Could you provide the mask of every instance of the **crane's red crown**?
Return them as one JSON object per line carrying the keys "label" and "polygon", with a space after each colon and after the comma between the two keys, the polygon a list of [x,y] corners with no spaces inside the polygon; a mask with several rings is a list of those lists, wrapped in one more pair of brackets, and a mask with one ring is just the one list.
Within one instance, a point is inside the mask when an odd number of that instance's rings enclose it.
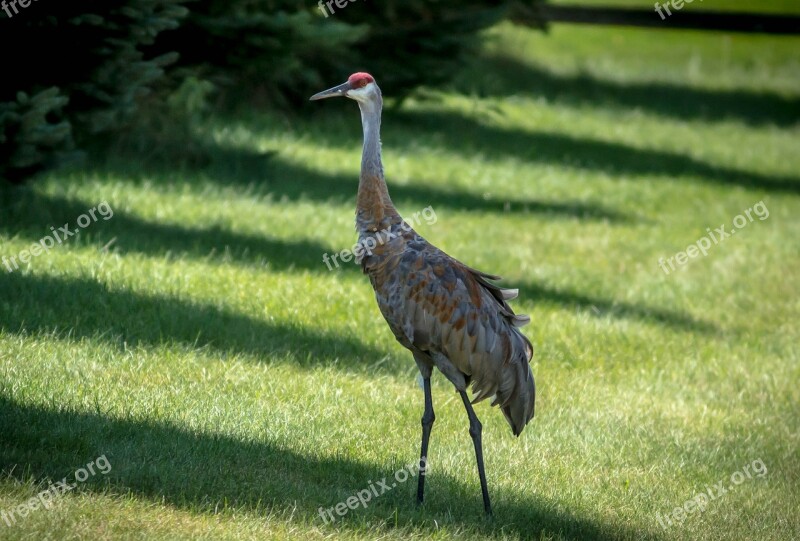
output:
{"label": "crane's red crown", "polygon": [[368,83],[374,82],[374,78],[369,74],[365,72],[358,72],[351,75],[348,80],[352,88],[356,89],[365,87]]}

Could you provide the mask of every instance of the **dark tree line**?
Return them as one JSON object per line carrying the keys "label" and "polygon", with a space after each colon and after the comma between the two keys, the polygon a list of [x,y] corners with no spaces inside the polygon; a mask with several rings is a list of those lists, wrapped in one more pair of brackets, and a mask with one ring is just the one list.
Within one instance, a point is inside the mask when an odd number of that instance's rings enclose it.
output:
{"label": "dark tree line", "polygon": [[207,81],[222,89],[235,89],[239,95],[259,96],[260,103],[294,106],[306,100],[308,95],[360,68],[380,73],[381,83],[400,98],[421,84],[436,85],[448,81],[477,44],[479,31],[506,17],[528,24],[540,24],[533,4],[506,0],[351,0],[331,4],[334,14],[323,4],[293,0],[90,0],[69,2],[39,1],[10,18],[0,13],[0,178],[17,183],[41,170],[80,156],[80,148],[88,137],[120,131],[135,117],[144,100],[170,92],[189,79]]}

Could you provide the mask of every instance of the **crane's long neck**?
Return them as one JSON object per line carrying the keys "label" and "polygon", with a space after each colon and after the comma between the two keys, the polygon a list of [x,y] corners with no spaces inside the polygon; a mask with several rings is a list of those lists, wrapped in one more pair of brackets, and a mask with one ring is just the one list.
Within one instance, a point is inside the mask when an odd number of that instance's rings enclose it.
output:
{"label": "crane's long neck", "polygon": [[381,155],[380,130],[381,120],[381,105],[379,95],[376,100],[359,104],[361,109],[364,138],[360,179],[357,199],[356,224],[359,231],[368,231],[381,230],[389,225],[391,218],[399,216],[391,201],[384,177]]}

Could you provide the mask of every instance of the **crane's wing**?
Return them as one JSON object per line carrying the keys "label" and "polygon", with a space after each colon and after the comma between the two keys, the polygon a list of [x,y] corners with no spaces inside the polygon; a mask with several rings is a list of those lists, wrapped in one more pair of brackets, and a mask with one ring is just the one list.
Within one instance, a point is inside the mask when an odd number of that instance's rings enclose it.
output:
{"label": "crane's wing", "polygon": [[500,278],[466,266],[429,243],[412,231],[402,237],[403,248],[399,250],[399,241],[388,251],[364,262],[364,269],[371,277],[381,311],[400,342],[409,347],[427,353],[446,376],[460,389],[471,382],[475,403],[494,395],[493,405],[500,405],[515,434],[519,434],[533,415],[535,398],[535,385],[529,365],[533,352],[530,342],[517,328],[528,323],[530,317],[514,314],[507,301],[516,297],[517,290],[504,289],[491,282]]}

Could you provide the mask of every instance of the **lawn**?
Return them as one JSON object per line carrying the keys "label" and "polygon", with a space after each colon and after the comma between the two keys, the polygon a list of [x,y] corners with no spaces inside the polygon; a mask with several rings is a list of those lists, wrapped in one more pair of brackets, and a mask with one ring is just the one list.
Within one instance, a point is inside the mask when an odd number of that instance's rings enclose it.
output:
{"label": "lawn", "polygon": [[[691,11],[708,10],[732,12],[742,12],[772,14],[791,14],[796,15],[800,13],[800,4],[794,0],[770,0],[758,2],[751,0],[684,0],[683,6],[678,12],[685,10]],[[633,8],[654,9],[654,3],[671,5],[671,0],[566,0],[549,0],[554,4],[568,5],[607,6]],[[681,5],[679,0],[677,5]]]}
{"label": "lawn", "polygon": [[[353,263],[329,271],[321,256],[351,247],[361,136],[357,107],[343,100],[310,104],[311,115],[253,110],[213,115],[198,125],[187,144],[202,158],[175,159],[173,151],[117,149],[47,175],[21,190],[0,187],[0,257],[15,257],[63,224],[74,225],[90,209],[99,209],[83,230],[13,272],[0,271],[0,539],[742,539],[787,540],[800,538],[800,348],[800,38],[555,25],[547,35],[503,24],[488,32],[485,46],[448,90],[426,90],[384,113],[384,161],[393,201],[406,216],[431,206],[437,219],[416,228],[432,242],[471,266],[504,276],[504,284],[521,289],[514,308],[530,315],[538,398],[535,419],[516,439],[498,410],[479,405],[494,520],[485,520],[466,416],[457,395],[441,374],[433,377],[434,423],[424,506],[416,507],[413,477],[328,524],[319,514],[417,459],[423,400],[412,357],[395,342],[378,311],[368,281]],[[5,521],[2,516],[92,462],[96,472],[44,508]],[[667,274],[659,265],[723,225],[730,232],[739,214],[761,209],[732,235]],[[715,498],[683,516],[673,510],[710,489]]]}

